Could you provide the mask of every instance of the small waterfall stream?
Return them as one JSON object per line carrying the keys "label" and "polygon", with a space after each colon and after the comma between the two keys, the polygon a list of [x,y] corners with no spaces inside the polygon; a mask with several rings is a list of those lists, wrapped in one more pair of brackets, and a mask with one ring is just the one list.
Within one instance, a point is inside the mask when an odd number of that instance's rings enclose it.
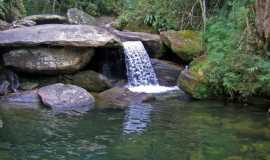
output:
{"label": "small waterfall stream", "polygon": [[170,87],[160,86],[149,56],[142,42],[140,41],[126,41],[128,42],[123,42],[125,57],[126,69],[127,67],[128,86],[129,90],[133,91],[134,92],[157,93],[169,91],[178,89],[178,87]]}

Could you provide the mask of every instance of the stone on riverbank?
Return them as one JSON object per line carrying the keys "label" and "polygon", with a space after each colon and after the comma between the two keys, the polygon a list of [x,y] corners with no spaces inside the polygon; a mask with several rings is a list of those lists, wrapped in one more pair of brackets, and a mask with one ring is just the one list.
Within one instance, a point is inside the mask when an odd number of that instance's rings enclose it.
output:
{"label": "stone on riverbank", "polygon": [[48,14],[42,14],[40,15],[34,15],[28,16],[23,18],[22,21],[32,21],[36,23],[37,25],[46,24],[64,24],[68,23],[68,21],[66,17],[58,15]]}
{"label": "stone on riverbank", "polygon": [[161,39],[164,44],[170,49],[179,57],[183,60],[187,62],[189,62],[193,60],[195,58],[201,55],[203,52],[202,38],[199,32],[186,30],[180,31],[171,31],[173,30],[169,31],[163,32],[159,35],[161,35]]}
{"label": "stone on riverbank", "polygon": [[84,89],[74,85],[66,85],[59,83],[57,84],[56,84],[40,88],[38,91],[38,95],[40,96],[42,101],[44,105],[51,108],[55,111],[57,112],[68,111],[74,111],[72,110],[79,111],[85,111],[89,110],[94,106],[95,100],[93,96]]}

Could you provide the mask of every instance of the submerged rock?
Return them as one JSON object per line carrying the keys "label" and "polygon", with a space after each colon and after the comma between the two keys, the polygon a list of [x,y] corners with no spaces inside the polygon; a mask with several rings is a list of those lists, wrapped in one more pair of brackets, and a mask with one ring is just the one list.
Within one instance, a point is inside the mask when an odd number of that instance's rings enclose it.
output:
{"label": "submerged rock", "polygon": [[104,76],[94,71],[88,70],[90,71],[82,71],[77,73],[73,75],[64,75],[63,78],[63,83],[67,83],[79,86],[89,91],[90,92],[101,92],[112,87],[112,85],[108,79]]}
{"label": "submerged rock", "polygon": [[70,24],[81,24],[90,25],[94,25],[96,21],[94,17],[91,16],[83,11],[76,8],[70,8],[72,9],[68,9],[67,13],[67,17]]}
{"label": "submerged rock", "polygon": [[27,73],[46,74],[52,75],[62,73],[72,73],[79,70],[87,64],[88,64],[94,54],[93,49],[85,48],[31,48],[27,49],[19,49],[13,50],[3,55],[4,63],[6,66],[10,66],[20,71],[27,72]]}
{"label": "submerged rock", "polygon": [[39,15],[33,15],[25,17],[21,20],[26,21],[32,21],[36,23],[37,24],[63,24],[68,23],[68,21],[66,17],[58,15],[48,14],[43,14]]}
{"label": "submerged rock", "polygon": [[152,63],[153,66],[157,77],[159,81],[159,84],[163,86],[176,86],[177,84],[177,80],[180,74],[181,70],[183,70],[182,67],[172,62],[168,61],[155,59],[151,59]]}
{"label": "submerged rock", "polygon": [[36,25],[36,22],[35,22],[31,20],[17,20],[13,22],[12,23],[11,29],[12,28],[17,28],[24,27],[28,27]]}
{"label": "submerged rock", "polygon": [[158,58],[162,56],[162,45],[161,40],[159,35],[155,34],[146,33],[140,32],[120,31],[112,28],[109,28],[110,32],[111,32],[118,37],[123,41],[141,41],[144,45],[149,54],[150,57]]}
{"label": "submerged rock", "polygon": [[138,103],[147,102],[154,100],[154,98],[151,94],[141,93],[137,93],[129,91],[127,88],[114,87],[114,88],[107,90],[97,95],[97,108],[102,109],[126,109],[130,104],[134,104]]}
{"label": "submerged rock", "polygon": [[82,111],[89,110],[94,106],[95,100],[93,96],[84,89],[74,85],[66,85],[59,83],[57,84],[56,84],[40,88],[38,91],[38,95],[40,96],[42,101],[44,105],[49,107],[53,109],[53,110],[57,112],[68,111],[72,110],[79,111],[84,110]]}
{"label": "submerged rock", "polygon": [[83,25],[75,25],[53,24],[48,24],[46,25],[39,25],[31,27],[26,27],[7,30],[0,33],[0,47],[29,47],[41,45],[60,46],[88,47],[122,47],[120,40],[115,36],[105,29],[99,27]]}
{"label": "submerged rock", "polygon": [[193,60],[196,57],[200,56],[203,52],[202,38],[199,32],[192,31],[186,30],[182,30],[184,31],[171,31],[161,32],[161,39],[164,44],[169,48],[179,57],[183,60],[188,62]]}

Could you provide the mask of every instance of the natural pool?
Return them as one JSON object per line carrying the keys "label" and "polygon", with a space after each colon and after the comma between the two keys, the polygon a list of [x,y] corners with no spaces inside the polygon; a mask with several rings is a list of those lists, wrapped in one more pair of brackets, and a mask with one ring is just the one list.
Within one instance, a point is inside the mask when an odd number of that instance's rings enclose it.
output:
{"label": "natural pool", "polygon": [[192,101],[168,100],[163,102],[155,102],[150,104],[132,105],[125,111],[92,111],[86,114],[78,116],[66,115],[54,115],[51,111],[43,110],[36,110],[4,109],[2,103],[1,116],[4,123],[2,130],[0,128],[0,160],[270,160],[270,118],[263,110],[256,108],[249,108],[243,107],[233,104],[224,104],[219,102],[207,101]]}

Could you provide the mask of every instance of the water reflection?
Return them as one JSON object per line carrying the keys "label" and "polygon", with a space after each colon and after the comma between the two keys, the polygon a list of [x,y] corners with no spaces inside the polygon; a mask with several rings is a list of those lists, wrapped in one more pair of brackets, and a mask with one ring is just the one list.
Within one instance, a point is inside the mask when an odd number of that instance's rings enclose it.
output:
{"label": "water reflection", "polygon": [[126,110],[125,115],[123,126],[123,132],[124,134],[141,133],[145,130],[150,122],[152,107],[150,104],[136,104],[128,106],[130,107]]}

